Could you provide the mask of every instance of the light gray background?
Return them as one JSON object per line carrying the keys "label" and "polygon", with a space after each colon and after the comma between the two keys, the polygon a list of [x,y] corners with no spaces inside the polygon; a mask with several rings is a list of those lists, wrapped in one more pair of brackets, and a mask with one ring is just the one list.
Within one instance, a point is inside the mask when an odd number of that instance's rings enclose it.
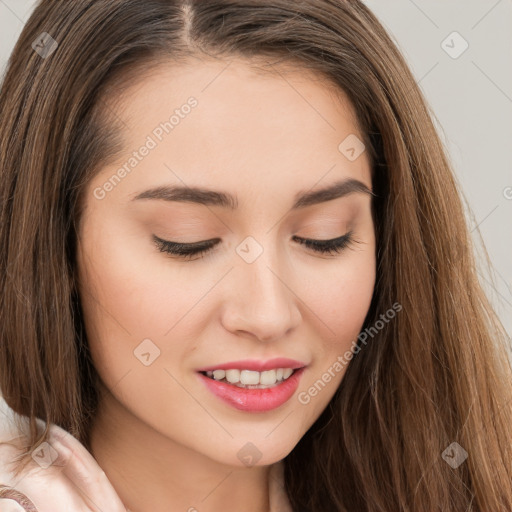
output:
{"label": "light gray background", "polygon": [[[408,61],[432,109],[442,138],[449,152],[457,178],[468,204],[467,209],[468,222],[476,245],[475,250],[479,261],[483,261],[483,250],[480,245],[480,235],[493,265],[492,274],[488,273],[484,266],[480,266],[480,279],[510,337],[512,330],[512,64],[512,0],[365,0],[392,35]],[[35,4],[35,0],[0,0],[0,70],[2,74],[14,44]],[[453,47],[449,51],[456,52],[464,42],[460,39],[446,38],[456,30],[470,46],[457,58],[453,58],[442,48]]]}

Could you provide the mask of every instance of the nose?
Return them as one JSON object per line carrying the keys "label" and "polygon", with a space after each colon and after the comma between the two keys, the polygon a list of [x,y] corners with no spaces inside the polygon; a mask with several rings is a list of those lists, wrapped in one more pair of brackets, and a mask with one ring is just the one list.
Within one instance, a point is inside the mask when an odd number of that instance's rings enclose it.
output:
{"label": "nose", "polygon": [[225,304],[222,320],[224,327],[229,331],[238,335],[245,334],[266,342],[277,340],[289,334],[300,322],[301,314],[298,305],[299,299],[294,292],[294,278],[292,272],[277,263],[277,257],[271,257],[268,251],[264,251],[262,255],[253,263],[240,262],[231,274],[232,284],[228,300]]}

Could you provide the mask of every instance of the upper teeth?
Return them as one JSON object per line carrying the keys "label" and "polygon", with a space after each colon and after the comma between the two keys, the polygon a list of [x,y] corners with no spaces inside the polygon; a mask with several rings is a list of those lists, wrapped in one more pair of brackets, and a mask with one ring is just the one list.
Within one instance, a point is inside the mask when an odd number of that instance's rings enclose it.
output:
{"label": "upper teeth", "polygon": [[293,373],[293,369],[289,368],[281,368],[260,372],[256,371],[233,369],[208,371],[206,372],[207,376],[212,377],[216,380],[221,380],[225,378],[227,381],[233,384],[239,383],[249,385],[256,385],[260,384],[265,385],[271,385],[288,378]]}

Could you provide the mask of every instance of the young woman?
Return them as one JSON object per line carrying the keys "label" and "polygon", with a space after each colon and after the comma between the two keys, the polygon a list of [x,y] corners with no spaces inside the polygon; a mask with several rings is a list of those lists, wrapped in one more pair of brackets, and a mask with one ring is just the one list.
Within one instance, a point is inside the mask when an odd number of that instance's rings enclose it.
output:
{"label": "young woman", "polygon": [[0,95],[0,386],[7,407],[0,447],[1,510],[252,512],[512,511],[512,451],[510,445],[512,379],[503,330],[478,283],[468,230],[453,174],[425,102],[402,56],[373,14],[359,1],[326,0],[292,1],[95,0],[39,1],[12,53]]}

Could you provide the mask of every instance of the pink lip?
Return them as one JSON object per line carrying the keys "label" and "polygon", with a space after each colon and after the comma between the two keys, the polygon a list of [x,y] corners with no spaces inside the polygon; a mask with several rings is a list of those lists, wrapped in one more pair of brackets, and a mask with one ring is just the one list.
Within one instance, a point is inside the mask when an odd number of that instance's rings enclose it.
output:
{"label": "pink lip", "polygon": [[[199,377],[211,392],[228,404],[240,410],[247,412],[265,412],[277,408],[289,400],[295,392],[299,384],[300,379],[306,368],[300,368],[293,373],[288,379],[277,385],[271,388],[261,389],[257,389],[241,388],[229,383],[217,381],[198,372]],[[285,364],[284,367],[290,367]],[[227,367],[228,370],[233,367]]]}
{"label": "pink lip", "polygon": [[265,361],[253,360],[245,360],[233,361],[210,366],[197,369],[196,371],[201,372],[212,371],[218,369],[228,370],[231,369],[244,369],[261,372],[263,371],[280,368],[285,368],[298,369],[306,366],[306,364],[299,361],[286,358],[276,358]]}

